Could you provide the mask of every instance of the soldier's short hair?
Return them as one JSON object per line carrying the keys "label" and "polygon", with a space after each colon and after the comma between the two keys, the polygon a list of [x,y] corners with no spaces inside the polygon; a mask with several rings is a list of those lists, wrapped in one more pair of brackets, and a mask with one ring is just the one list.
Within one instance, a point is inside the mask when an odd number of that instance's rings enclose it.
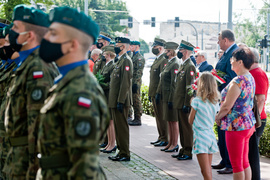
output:
{"label": "soldier's short hair", "polygon": [[229,30],[231,29],[227,29],[222,31],[218,34],[221,35],[222,39],[227,38],[229,41],[234,42],[235,41],[235,37],[233,31]]}
{"label": "soldier's short hair", "polygon": [[25,22],[22,22],[22,23],[25,27],[25,31],[33,31],[36,36],[36,41],[39,43],[41,43],[41,41],[44,36],[47,33],[48,29],[48,28],[43,26],[39,26]]}

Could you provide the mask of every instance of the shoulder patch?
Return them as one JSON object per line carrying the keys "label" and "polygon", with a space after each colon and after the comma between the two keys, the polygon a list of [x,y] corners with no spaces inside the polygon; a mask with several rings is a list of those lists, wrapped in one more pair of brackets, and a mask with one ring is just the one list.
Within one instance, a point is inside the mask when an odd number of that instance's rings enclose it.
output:
{"label": "shoulder patch", "polygon": [[86,108],[90,108],[91,104],[91,100],[83,97],[79,97],[78,100],[78,105]]}
{"label": "shoulder patch", "polygon": [[164,64],[164,68],[166,65],[168,64]]}
{"label": "shoulder patch", "polygon": [[35,79],[44,77],[43,76],[43,71],[36,71],[34,72],[33,73],[33,78]]}
{"label": "shoulder patch", "polygon": [[175,69],[174,72],[176,75],[178,73],[178,69]]}
{"label": "shoulder patch", "polygon": [[34,89],[33,90],[31,93],[31,97],[33,101],[38,101],[42,99],[43,97],[43,93],[44,95],[42,88],[38,88],[38,87]]}
{"label": "shoulder patch", "polygon": [[75,130],[76,134],[80,137],[84,137],[88,136],[91,132],[91,125],[90,121],[86,120],[80,120],[76,122],[75,126]]}
{"label": "shoulder patch", "polygon": [[129,66],[125,66],[125,70],[128,71],[130,70],[130,67]]}
{"label": "shoulder patch", "polygon": [[194,71],[190,71],[190,75],[193,76],[194,75]]}

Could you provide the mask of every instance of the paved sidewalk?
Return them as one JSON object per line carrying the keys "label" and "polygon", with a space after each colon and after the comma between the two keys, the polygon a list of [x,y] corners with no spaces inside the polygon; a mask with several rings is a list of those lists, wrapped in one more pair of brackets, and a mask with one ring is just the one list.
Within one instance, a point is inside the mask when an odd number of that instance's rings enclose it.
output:
{"label": "paved sidewalk", "polygon": [[[177,159],[171,158],[171,153],[166,153],[159,150],[162,148],[154,147],[148,142],[156,140],[158,135],[156,128],[156,123],[154,117],[147,115],[143,115],[142,120],[142,126],[132,127],[130,125],[130,138],[131,160],[130,162],[114,162],[108,159],[109,154],[100,153],[100,158],[101,164],[109,180],[122,180],[159,179],[167,179],[194,180],[203,179],[200,170],[196,157],[197,156],[193,156],[193,160],[185,161],[178,161]],[[262,180],[270,180],[270,159],[268,158],[261,157],[261,170]],[[225,180],[232,179],[232,174],[228,175],[219,175],[216,170],[212,170],[213,180]],[[213,164],[219,163],[220,159],[219,153],[215,153],[213,156]]]}

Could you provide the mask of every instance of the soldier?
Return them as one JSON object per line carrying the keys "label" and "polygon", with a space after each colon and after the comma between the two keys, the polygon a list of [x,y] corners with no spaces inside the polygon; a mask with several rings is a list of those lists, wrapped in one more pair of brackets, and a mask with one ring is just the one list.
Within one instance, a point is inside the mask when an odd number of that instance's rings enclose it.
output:
{"label": "soldier", "polygon": [[[140,126],[141,124],[142,109],[141,100],[140,90],[142,81],[142,78],[145,61],[144,57],[140,54],[139,49],[140,51],[140,42],[138,41],[132,41],[131,43],[133,54],[132,60],[133,62],[133,70],[132,89],[133,104],[134,114],[134,119],[133,121],[129,121],[128,124],[132,126]],[[130,114],[129,117],[131,116]]]}
{"label": "soldier", "polygon": [[50,11],[50,20],[51,24],[49,30],[44,37],[41,44],[39,53],[41,58],[46,62],[50,62],[55,61],[59,68],[60,74],[55,80],[55,84],[50,90],[49,95],[40,111],[41,115],[38,137],[39,160],[41,173],[41,177],[38,175],[37,179],[106,179],[105,175],[99,164],[99,159],[98,155],[99,149],[98,143],[102,139],[107,127],[109,118],[108,110],[102,90],[92,73],[90,73],[87,62],[87,53],[90,46],[97,38],[99,31],[98,25],[89,17],[82,12],[80,13],[75,9],[67,7],[57,7]]}
{"label": "soldier", "polygon": [[[103,49],[103,48],[109,45],[112,38],[110,35],[103,32],[100,32],[100,36],[99,34],[97,45],[96,45],[98,49],[104,50]],[[96,73],[101,70],[104,66],[106,64],[106,60],[102,54],[101,54],[99,58],[95,63],[93,71],[94,74],[98,74]]]}
{"label": "soldier", "polygon": [[193,133],[192,126],[189,124],[188,119],[191,107],[190,102],[192,95],[190,96],[187,90],[187,86],[191,85],[194,82],[196,74],[196,69],[193,62],[191,61],[190,56],[194,48],[192,44],[183,40],[182,40],[177,54],[178,58],[182,58],[183,62],[178,71],[176,78],[176,85],[173,100],[174,107],[177,111],[177,115],[179,123],[180,141],[182,147],[177,155],[171,155],[179,160],[189,160],[193,158],[191,153],[193,144]]}
{"label": "soldier", "polygon": [[[6,65],[7,62],[6,57],[3,52],[2,50],[0,53],[1,64],[0,65],[0,74],[4,68],[3,66]],[[2,48],[4,46],[5,42],[5,38],[3,34],[3,28],[0,28],[0,48]]]}
{"label": "soldier", "polygon": [[[106,60],[106,64],[105,65],[101,71],[101,75],[104,77],[104,81],[102,82],[101,86],[105,94],[107,102],[108,104],[109,99],[110,81],[111,74],[114,68],[114,59],[116,55],[114,51],[114,47],[112,46],[108,46],[104,47],[104,56]],[[114,151],[116,151],[115,140],[115,133],[113,120],[111,118],[110,123],[107,132],[108,142],[107,146],[103,149],[100,151],[106,153],[110,153]]]}
{"label": "soldier", "polygon": [[[127,53],[132,60],[133,54],[133,52],[131,50],[131,46],[129,46],[129,48],[127,52]],[[131,43],[132,43],[132,42],[131,41]]]}
{"label": "soldier", "polygon": [[176,57],[176,49],[180,45],[174,42],[166,42],[165,47],[164,45],[165,51],[165,58],[168,59],[168,63],[164,66],[163,70],[160,75],[160,80],[157,91],[156,99],[156,103],[160,103],[160,99],[162,100],[163,120],[168,121],[169,133],[169,138],[170,136],[169,142],[162,143],[162,142],[154,144],[154,146],[166,146],[165,148],[161,149],[161,151],[172,152],[176,150],[177,152],[179,147],[177,144],[178,138],[178,124],[175,110],[173,107],[173,95],[175,87],[175,77],[179,67],[179,61]]}
{"label": "soldier", "polygon": [[11,28],[13,24],[10,25],[5,27],[2,32],[1,37],[5,37],[5,42],[4,47],[0,48],[1,58],[7,60],[8,64],[4,66],[3,65],[3,70],[0,75],[0,94],[1,98],[0,109],[0,157],[0,179],[6,179],[6,178],[3,172],[2,172],[6,157],[7,154],[10,146],[9,145],[9,141],[6,137],[5,138],[6,134],[4,123],[4,117],[6,106],[6,98],[7,90],[8,90],[11,78],[11,74],[13,74],[13,70],[18,63],[20,59],[18,53],[13,50],[10,46],[8,38],[10,29]]}
{"label": "soldier", "polygon": [[51,67],[42,61],[38,55],[39,45],[44,34],[47,32],[49,24],[48,15],[41,11],[24,5],[18,5],[14,8],[13,21],[14,24],[9,33],[9,39],[11,47],[20,54],[20,60],[13,75],[11,77],[11,82],[7,94],[7,106],[5,112],[5,129],[10,142],[10,149],[7,155],[3,171],[6,175],[7,179],[34,179],[38,168],[38,163],[36,155],[37,151],[36,145],[37,143],[37,132],[40,118],[39,111],[48,93],[49,87],[53,85],[54,72],[52,72]]}
{"label": "soldier", "polygon": [[152,53],[157,56],[151,67],[150,72],[150,80],[148,96],[149,94],[149,101],[153,104],[156,121],[158,133],[159,135],[158,139],[155,141],[149,143],[154,145],[154,144],[162,142],[168,142],[168,140],[167,121],[163,119],[163,116],[162,103],[157,104],[155,100],[155,96],[157,92],[158,85],[160,80],[160,74],[163,70],[164,66],[166,65],[168,61],[169,60],[165,58],[164,50],[164,46],[166,42],[163,39],[155,38],[153,44]]}
{"label": "soldier", "polygon": [[115,156],[109,156],[109,159],[116,161],[130,161],[129,140],[129,129],[127,121],[128,110],[132,104],[131,83],[132,83],[133,67],[132,62],[130,58],[126,53],[130,43],[129,39],[122,37],[115,38],[116,44],[114,48],[115,52],[118,56],[118,60],[111,75],[110,89],[109,96],[109,108],[111,108],[112,117],[114,121],[116,137],[117,147],[119,149],[119,153]]}

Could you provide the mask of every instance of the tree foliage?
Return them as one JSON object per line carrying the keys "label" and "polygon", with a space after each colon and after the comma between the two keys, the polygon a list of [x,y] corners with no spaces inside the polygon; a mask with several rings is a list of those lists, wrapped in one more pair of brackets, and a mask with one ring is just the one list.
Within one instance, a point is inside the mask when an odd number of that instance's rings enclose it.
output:
{"label": "tree foliage", "polygon": [[149,53],[149,47],[147,43],[142,39],[139,39],[139,40],[141,44],[140,48],[140,52],[143,56],[144,54],[145,53]]}

